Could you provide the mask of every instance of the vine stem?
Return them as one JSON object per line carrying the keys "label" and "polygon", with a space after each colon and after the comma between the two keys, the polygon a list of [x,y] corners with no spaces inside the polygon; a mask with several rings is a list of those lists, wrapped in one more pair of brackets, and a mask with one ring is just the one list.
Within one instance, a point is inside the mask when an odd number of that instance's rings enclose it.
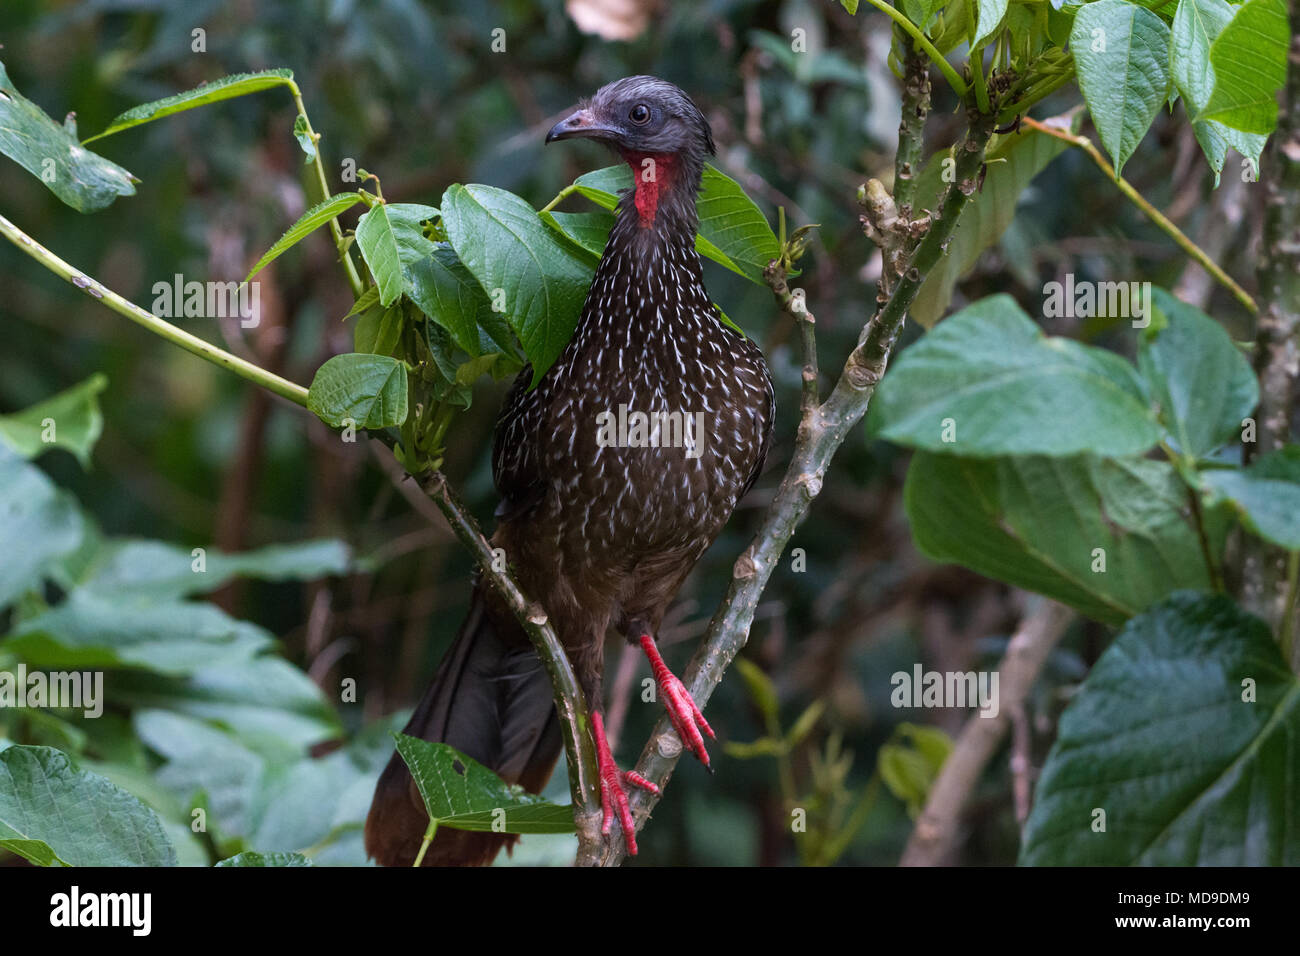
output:
{"label": "vine stem", "polygon": [[[302,119],[314,146],[314,165],[322,202],[331,196],[319,146],[320,135],[314,131],[309,118],[298,85],[292,80],[287,81],[299,115]],[[349,245],[344,236],[339,220],[336,216],[329,221],[329,228],[348,282],[355,298],[359,298],[365,290],[365,285],[352,258]]]}
{"label": "vine stem", "polygon": [[1130,201],[1140,209],[1183,250],[1196,261],[1223,286],[1231,291],[1235,298],[1252,314],[1258,314],[1258,307],[1253,298],[1210,257],[1114,169],[1088,137],[1074,134],[1047,123],[1024,116],[1022,123],[1039,133],[1053,137],[1084,150],[1101,170],[1120,190]]}
{"label": "vine stem", "polygon": [[33,239],[4,217],[0,215],[0,234],[47,269],[114,311],[177,346],[301,406],[306,407],[308,390],[257,365],[217,347],[194,335],[146,311],[107,287],[99,281],[75,268]]}
{"label": "vine stem", "polygon": [[963,99],[967,96],[967,85],[954,68],[924,34],[924,32],[913,23],[902,13],[882,0],[866,0],[874,7],[888,16],[905,31],[936,65],[954,91]]}

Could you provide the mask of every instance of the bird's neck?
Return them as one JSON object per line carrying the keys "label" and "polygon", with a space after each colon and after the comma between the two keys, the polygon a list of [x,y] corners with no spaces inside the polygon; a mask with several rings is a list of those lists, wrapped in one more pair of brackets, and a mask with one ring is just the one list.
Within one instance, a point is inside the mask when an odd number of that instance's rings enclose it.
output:
{"label": "bird's neck", "polygon": [[696,198],[700,186],[702,170],[699,162],[680,154],[625,151],[621,154],[631,169],[633,177],[633,190],[621,203],[618,212],[620,220],[632,220],[638,228],[666,237],[688,236],[692,244],[698,221]]}

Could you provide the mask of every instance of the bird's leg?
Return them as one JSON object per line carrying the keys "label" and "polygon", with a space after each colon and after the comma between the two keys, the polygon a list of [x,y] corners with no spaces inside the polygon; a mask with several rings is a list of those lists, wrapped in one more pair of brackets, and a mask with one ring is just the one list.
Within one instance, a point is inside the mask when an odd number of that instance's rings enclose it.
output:
{"label": "bird's leg", "polygon": [[596,747],[601,793],[602,817],[602,834],[610,834],[613,817],[617,812],[628,855],[637,855],[636,831],[629,805],[625,785],[634,785],[658,795],[659,789],[655,784],[633,771],[620,771],[614,760],[605,732],[601,713],[595,711],[591,714],[593,733]]}
{"label": "bird's leg", "polygon": [[702,732],[715,739],[715,734],[684,685],[667,667],[652,636],[646,632],[639,639],[641,647],[648,658],[669,717],[683,745],[693,753],[705,767],[711,770],[709,756],[705,748]]}

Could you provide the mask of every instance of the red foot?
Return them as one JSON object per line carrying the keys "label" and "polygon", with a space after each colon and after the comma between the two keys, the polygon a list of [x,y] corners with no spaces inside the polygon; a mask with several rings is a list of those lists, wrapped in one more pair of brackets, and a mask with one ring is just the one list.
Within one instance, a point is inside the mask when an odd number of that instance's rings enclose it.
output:
{"label": "red foot", "polygon": [[615,762],[604,729],[602,715],[597,712],[592,714],[593,733],[596,745],[601,791],[602,815],[602,833],[609,835],[615,811],[617,811],[628,854],[636,855],[635,825],[631,814],[625,785],[634,785],[658,795],[659,789],[655,784],[633,771],[620,771]]}
{"label": "red foot", "polygon": [[711,738],[715,738],[715,734],[691,696],[679,679],[669,671],[653,639],[648,633],[640,637],[640,645],[649,659],[654,676],[660,688],[668,715],[683,745],[693,753],[705,767],[711,769],[701,730]]}

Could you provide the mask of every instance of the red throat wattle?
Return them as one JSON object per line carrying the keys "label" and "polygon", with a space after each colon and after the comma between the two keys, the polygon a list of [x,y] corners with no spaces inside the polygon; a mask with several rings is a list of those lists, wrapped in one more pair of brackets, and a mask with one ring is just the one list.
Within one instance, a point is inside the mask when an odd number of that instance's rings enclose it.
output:
{"label": "red throat wattle", "polygon": [[661,194],[670,188],[675,171],[676,157],[672,154],[660,154],[633,152],[623,152],[623,157],[632,169],[635,194],[634,201],[642,228],[654,225]]}

